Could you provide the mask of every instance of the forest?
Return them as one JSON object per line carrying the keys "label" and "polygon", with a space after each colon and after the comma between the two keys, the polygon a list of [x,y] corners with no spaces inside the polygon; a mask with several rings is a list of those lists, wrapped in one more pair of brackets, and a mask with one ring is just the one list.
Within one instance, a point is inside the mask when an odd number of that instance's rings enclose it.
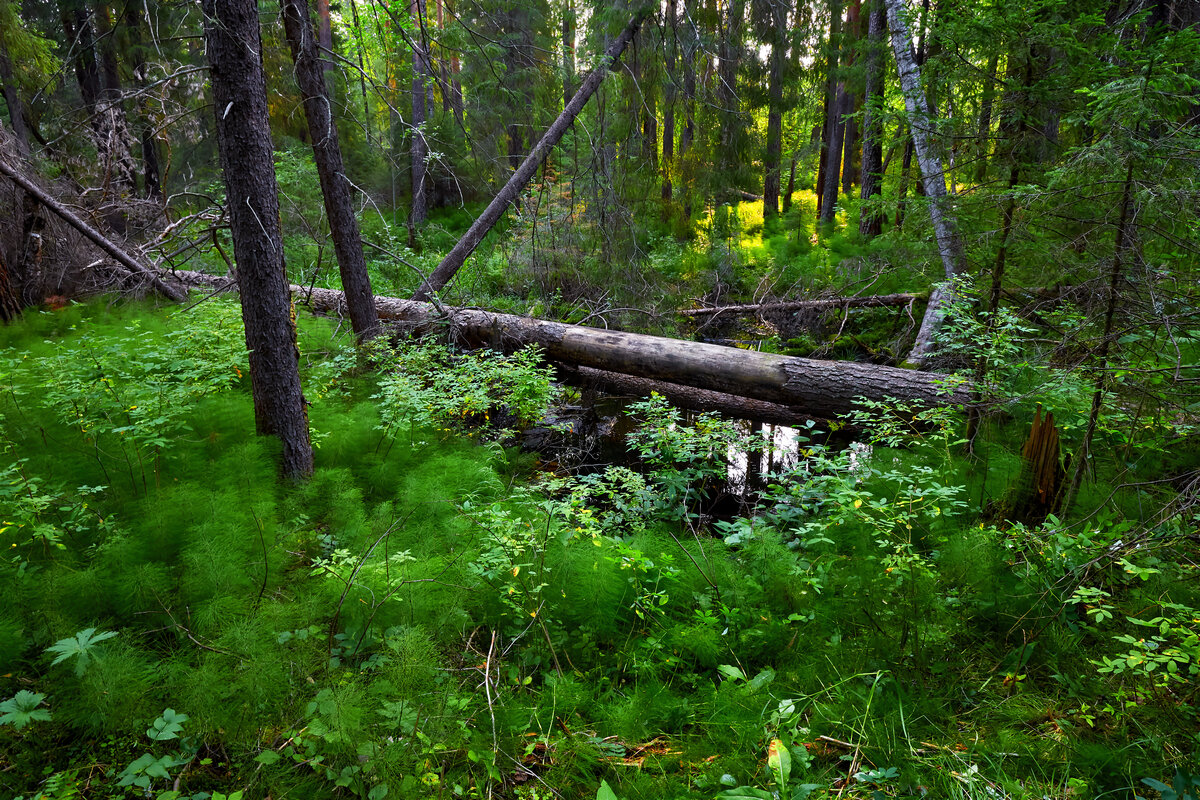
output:
{"label": "forest", "polygon": [[695,799],[1199,800],[1200,778],[1200,4],[1193,0],[320,0],[0,0],[0,800],[249,800],[253,798]]}

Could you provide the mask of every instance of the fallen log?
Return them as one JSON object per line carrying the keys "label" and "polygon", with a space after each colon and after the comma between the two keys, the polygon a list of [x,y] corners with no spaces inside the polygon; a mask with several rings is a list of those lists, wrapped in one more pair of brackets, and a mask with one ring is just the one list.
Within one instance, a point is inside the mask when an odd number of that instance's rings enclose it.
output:
{"label": "fallen log", "polygon": [[681,316],[704,316],[726,314],[740,315],[767,312],[783,312],[809,310],[906,306],[918,301],[925,301],[928,296],[924,294],[910,293],[865,296],[857,297],[840,297],[755,304],[734,305],[680,310],[674,312]]}
{"label": "fallen log", "polygon": [[[512,350],[529,345],[539,346],[549,360],[788,406],[802,414],[830,418],[852,411],[859,397],[878,402],[890,398],[933,405],[965,404],[970,400],[969,385],[957,378],[912,370],[868,364],[799,358],[655,336],[605,330],[473,309],[445,308],[445,315],[428,303],[376,296],[376,305],[381,320],[403,323],[415,332],[446,332],[462,343]],[[292,286],[292,292],[318,312],[347,315],[343,292]],[[181,271],[174,274],[186,283],[209,286],[232,286],[228,279]]]}
{"label": "fallen log", "polygon": [[568,365],[561,368],[559,374],[570,382],[597,389],[611,395],[644,398],[653,393],[663,396],[674,406],[691,411],[716,412],[731,417],[753,420],[764,423],[797,427],[814,420],[813,416],[793,407],[746,397],[597,369]]}
{"label": "fallen log", "polygon": [[135,275],[149,282],[153,288],[161,294],[177,302],[182,302],[186,297],[186,292],[165,283],[156,271],[139,263],[109,240],[31,181],[0,159],[0,172],[6,176],[35,198],[44,206],[77,230],[102,250]]}

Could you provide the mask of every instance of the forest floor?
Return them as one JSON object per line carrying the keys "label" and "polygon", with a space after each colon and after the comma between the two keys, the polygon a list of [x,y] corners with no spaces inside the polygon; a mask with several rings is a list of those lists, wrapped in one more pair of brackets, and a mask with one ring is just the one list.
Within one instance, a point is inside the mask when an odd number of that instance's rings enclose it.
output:
{"label": "forest floor", "polygon": [[[728,457],[766,447],[756,429],[714,417],[685,417],[654,397],[628,407],[622,458],[599,462],[590,442],[561,431],[553,458],[520,448],[522,433],[580,401],[532,354],[466,354],[435,343],[389,342],[363,357],[329,319],[301,318],[303,375],[317,451],[317,472],[305,486],[279,486],[271,443],[256,437],[237,304],[217,299],[185,311],[103,301],[32,312],[0,332],[3,551],[0,572],[0,795],[25,798],[210,797],[743,798],[1182,798],[1199,784],[1200,588],[1195,510],[1185,503],[1197,465],[1179,418],[1139,416],[1135,476],[1100,473],[1084,483],[1072,516],[1014,519],[1030,480],[1020,453],[1039,394],[1028,382],[1035,371],[1063,397],[1074,383],[1041,364],[1007,374],[1023,402],[988,420],[968,457],[958,413],[926,410],[917,426],[883,404],[868,407],[834,440],[818,427],[796,431],[793,455],[730,509]],[[599,267],[572,285],[569,261],[541,261],[518,229],[478,262],[458,291],[530,313],[638,318],[643,330],[679,330],[665,313],[690,301],[901,288],[902,276],[876,269],[883,252],[848,240],[775,259],[780,242],[729,210],[714,212],[700,245],[661,241],[639,267]],[[827,322],[765,333],[769,348],[889,361],[905,336],[891,309],[865,311],[830,340]],[[617,311],[631,300],[594,287],[671,286],[654,318]],[[1088,393],[1079,388],[1059,424],[1078,432]],[[377,271],[379,293],[400,293],[416,279],[400,264],[393,286]],[[421,267],[437,255],[432,249],[405,252]],[[1122,447],[1115,423],[1104,446]]]}

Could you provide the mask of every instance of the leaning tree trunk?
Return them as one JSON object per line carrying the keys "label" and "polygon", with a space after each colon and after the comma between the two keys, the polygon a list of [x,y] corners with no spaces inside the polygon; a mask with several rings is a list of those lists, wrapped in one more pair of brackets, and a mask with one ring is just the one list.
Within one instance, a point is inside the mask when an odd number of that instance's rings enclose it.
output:
{"label": "leaning tree trunk", "polygon": [[284,0],[282,9],[285,31],[293,57],[297,82],[303,95],[305,112],[323,198],[343,287],[346,291],[352,328],[360,341],[373,337],[379,328],[358,222],[353,205],[349,182],[346,176],[336,127],[331,115],[331,106],[307,0]]}
{"label": "leaning tree trunk", "polygon": [[815,188],[819,218],[823,222],[832,220],[832,209],[826,219],[825,197],[830,163],[838,164],[840,159],[831,159],[832,142],[837,138],[838,105],[839,100],[837,74],[839,66],[839,51],[842,13],[840,0],[829,0],[831,18],[829,33],[826,82],[824,93],[820,151],[817,181]]}
{"label": "leaning tree trunk", "polygon": [[[932,122],[918,67],[913,53],[907,25],[902,15],[904,0],[886,0],[893,52],[898,68],[914,146],[923,177],[932,223],[947,281],[951,281],[965,270],[965,255],[949,205],[940,153],[933,140],[929,138]],[[934,289],[908,361],[922,366],[933,350],[935,337],[944,320],[948,304],[952,300],[951,287],[943,285]]]}
{"label": "leaning tree trunk", "polygon": [[257,4],[252,0],[203,0],[202,7],[216,121],[217,139],[224,175],[249,360],[257,432],[278,437],[282,442],[282,472],[287,479],[298,479],[312,473],[313,459],[306,408],[299,376],[299,358],[288,283],[286,279],[279,221],[278,188],[275,176]]}
{"label": "leaning tree trunk", "polygon": [[650,11],[651,7],[647,6],[630,20],[622,32],[607,49],[601,62],[585,80],[567,106],[520,165],[484,211],[414,294],[415,300],[424,300],[442,289],[462,266],[465,261],[500,218],[507,207],[515,201],[519,194],[592,96]]}
{"label": "leaning tree trunk", "polygon": [[863,236],[872,237],[881,233],[885,216],[880,210],[868,210],[869,200],[882,193],[883,159],[884,62],[883,38],[886,31],[886,12],[883,6],[883,0],[871,0],[868,28],[868,43],[865,78],[865,105],[863,122],[862,157],[860,196],[861,201],[859,230]]}
{"label": "leaning tree trunk", "polygon": [[[187,294],[165,283],[160,273],[137,262],[113,243],[27,178],[0,159],[0,172],[22,188],[31,199],[48,209],[82,234],[132,273],[146,280],[160,293],[173,300],[183,301]],[[27,264],[23,264],[22,274],[28,275]]]}

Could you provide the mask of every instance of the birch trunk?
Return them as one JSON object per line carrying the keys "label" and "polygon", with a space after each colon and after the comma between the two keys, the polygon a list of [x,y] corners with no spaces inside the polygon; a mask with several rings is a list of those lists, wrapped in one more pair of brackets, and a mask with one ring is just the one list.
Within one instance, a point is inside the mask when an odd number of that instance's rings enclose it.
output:
{"label": "birch trunk", "polygon": [[[906,22],[903,17],[904,0],[886,0],[893,53],[897,64],[914,146],[928,200],[932,224],[946,279],[950,281],[965,270],[965,254],[949,204],[940,152],[935,141],[930,137],[932,121]],[[940,285],[933,291],[908,361],[920,366],[927,361],[934,347],[934,339],[944,320],[947,307],[952,298],[951,289]]]}

